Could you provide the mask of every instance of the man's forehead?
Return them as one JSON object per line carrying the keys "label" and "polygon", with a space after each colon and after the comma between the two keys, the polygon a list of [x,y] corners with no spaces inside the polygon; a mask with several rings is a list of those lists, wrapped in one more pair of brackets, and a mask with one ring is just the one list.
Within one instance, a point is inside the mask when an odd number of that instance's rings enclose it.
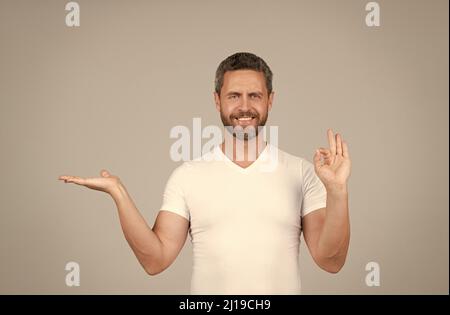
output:
{"label": "man's forehead", "polygon": [[260,90],[262,91],[265,86],[265,78],[263,73],[258,71],[250,70],[236,70],[230,71],[225,72],[224,77],[224,83],[223,87],[225,87],[228,89],[251,88]]}

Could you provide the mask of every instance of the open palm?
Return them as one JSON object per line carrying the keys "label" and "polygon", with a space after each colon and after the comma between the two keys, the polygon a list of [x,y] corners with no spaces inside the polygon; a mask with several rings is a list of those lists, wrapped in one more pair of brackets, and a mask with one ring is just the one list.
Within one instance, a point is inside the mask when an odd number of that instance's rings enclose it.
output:
{"label": "open palm", "polygon": [[109,193],[116,187],[120,180],[117,176],[111,175],[107,170],[103,170],[99,173],[101,177],[89,178],[84,178],[76,176],[65,175],[59,176],[58,180],[64,180],[65,183],[73,183],[87,187],[91,189],[97,190]]}

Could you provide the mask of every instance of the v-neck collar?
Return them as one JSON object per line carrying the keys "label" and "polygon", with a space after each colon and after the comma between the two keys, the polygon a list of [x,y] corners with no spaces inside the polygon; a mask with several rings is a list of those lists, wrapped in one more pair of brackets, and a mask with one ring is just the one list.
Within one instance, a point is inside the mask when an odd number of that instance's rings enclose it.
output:
{"label": "v-neck collar", "polygon": [[218,157],[220,161],[222,161],[234,169],[240,172],[245,174],[250,172],[258,167],[262,160],[266,160],[271,157],[270,156],[269,151],[273,148],[269,147],[271,146],[267,141],[266,145],[257,158],[250,165],[246,167],[242,167],[237,164],[230,159],[222,150],[221,148],[221,144],[216,145],[214,150],[216,155],[216,157]]}

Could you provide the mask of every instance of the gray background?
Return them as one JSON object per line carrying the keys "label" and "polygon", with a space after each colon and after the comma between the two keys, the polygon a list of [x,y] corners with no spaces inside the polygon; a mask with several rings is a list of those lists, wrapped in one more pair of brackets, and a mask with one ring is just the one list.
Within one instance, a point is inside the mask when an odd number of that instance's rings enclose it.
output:
{"label": "gray background", "polygon": [[[0,293],[48,294],[111,293],[168,294],[188,293],[191,273],[191,246],[189,238],[180,256],[170,268],[153,278],[145,274],[124,239],[113,200],[103,193],[56,181],[59,175],[97,176],[103,167],[120,177],[151,226],[159,209],[164,186],[171,172],[178,164],[169,159],[169,149],[174,140],[169,138],[170,127],[181,124],[192,128],[192,117],[201,117],[203,126],[221,123],[212,98],[214,72],[219,62],[236,51],[251,51],[264,58],[274,71],[275,102],[268,123],[279,126],[279,148],[312,161],[314,148],[327,145],[326,129],[331,128],[342,133],[349,144],[352,166],[349,188],[352,236],[347,263],[340,273],[333,275],[320,270],[313,262],[303,242],[300,249],[303,293],[360,294],[448,294],[448,1],[378,1],[381,8],[381,27],[372,29],[365,25],[365,1],[78,1],[81,8],[81,27],[71,28],[65,26],[65,1],[2,1],[0,5],[0,172]],[[81,268],[81,287],[65,286],[65,263],[77,261]],[[367,287],[365,265],[372,260],[381,265],[381,287]]]}

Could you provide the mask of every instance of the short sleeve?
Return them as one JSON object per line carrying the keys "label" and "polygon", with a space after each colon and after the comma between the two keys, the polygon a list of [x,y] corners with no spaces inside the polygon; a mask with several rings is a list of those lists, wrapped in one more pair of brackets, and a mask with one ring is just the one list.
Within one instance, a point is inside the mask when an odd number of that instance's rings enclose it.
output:
{"label": "short sleeve", "polygon": [[186,168],[184,164],[182,164],[173,171],[168,180],[165,187],[163,195],[163,199],[162,204],[160,209],[172,212],[184,217],[188,220],[190,220],[190,215],[188,207],[186,203],[185,192],[184,186],[186,182],[187,178],[186,173]]}
{"label": "short sleeve", "polygon": [[326,189],[322,182],[319,178],[315,172],[313,163],[303,159],[302,162],[302,179],[303,177],[302,190],[303,193],[301,215],[302,217],[315,210],[326,207],[326,195],[327,197]]}

